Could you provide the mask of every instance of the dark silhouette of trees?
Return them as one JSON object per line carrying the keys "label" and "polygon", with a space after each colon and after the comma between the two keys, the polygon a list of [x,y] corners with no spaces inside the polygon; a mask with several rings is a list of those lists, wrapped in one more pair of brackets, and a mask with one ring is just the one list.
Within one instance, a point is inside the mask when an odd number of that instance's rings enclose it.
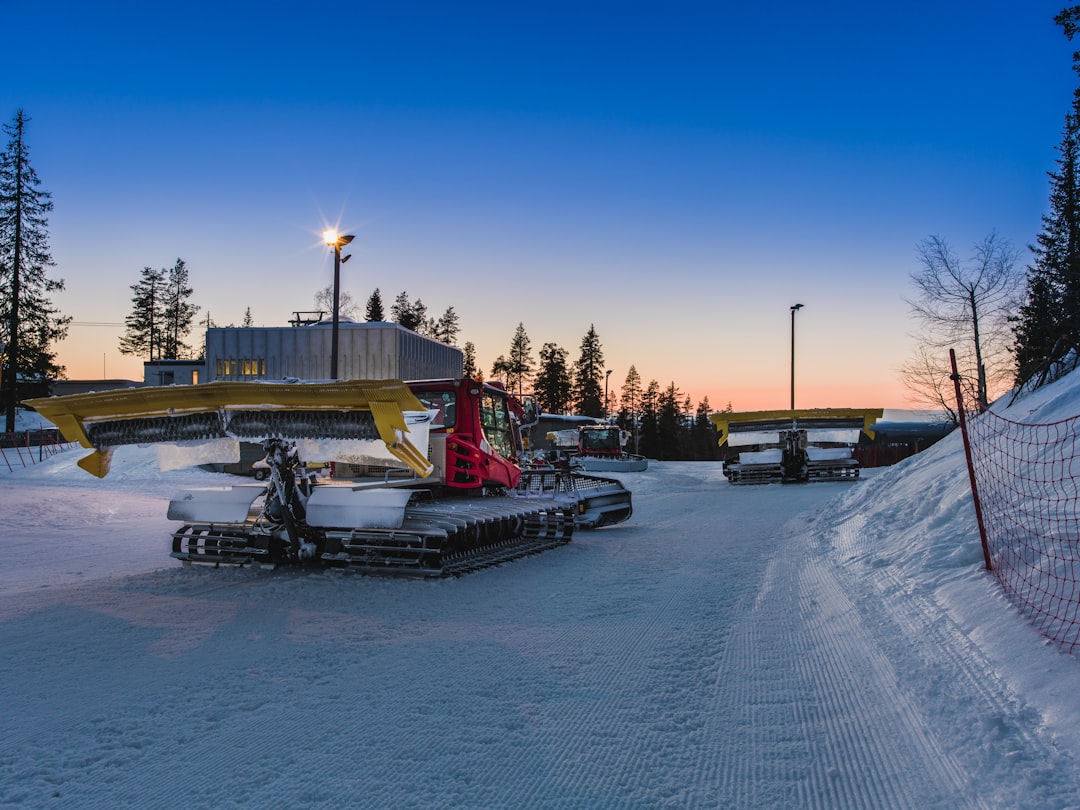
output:
{"label": "dark silhouette of trees", "polygon": [[523,323],[519,322],[511,343],[509,358],[509,388],[522,394],[531,377],[533,369],[533,359],[531,353],[531,343],[523,327]]}
{"label": "dark silhouette of trees", "polygon": [[[1050,180],[1049,212],[1042,217],[1042,229],[1031,249],[1034,259],[1027,269],[1025,295],[1014,320],[1015,381],[1022,386],[1032,380],[1034,387],[1052,378],[1051,368],[1069,356],[1075,357],[1080,348],[1080,173],[1077,166],[1080,153],[1080,86],[1074,90],[1071,110],[1066,116],[1061,142],[1058,147],[1057,171],[1048,173]],[[1080,5],[1065,9],[1054,18],[1071,42],[1080,28]],[[1080,74],[1080,52],[1073,52],[1073,70]]]}
{"label": "dark silhouette of trees", "polygon": [[460,333],[460,327],[459,318],[453,306],[449,306],[440,318],[435,322],[432,337],[439,341],[448,345],[456,345],[458,336]]}
{"label": "dark silhouette of trees", "polygon": [[605,416],[603,398],[604,359],[601,344],[594,325],[591,326],[581,342],[579,358],[574,365],[573,374],[573,401],[576,412],[581,415],[599,418]]}
{"label": "dark silhouette of trees", "polygon": [[462,349],[463,353],[463,376],[470,378],[475,378],[479,372],[475,352],[475,345],[470,341],[466,341]]}
{"label": "dark silhouette of trees", "polygon": [[45,271],[54,265],[48,246],[47,215],[52,209],[51,194],[40,188],[40,179],[30,163],[25,128],[31,119],[20,108],[11,123],[2,128],[10,139],[0,157],[0,323],[2,367],[1,372],[7,432],[14,431],[20,381],[35,382],[47,392],[49,381],[63,375],[64,368],[57,363],[53,345],[66,337],[71,318],[61,315],[50,299],[49,294],[65,289],[63,280],[49,278]]}
{"label": "dark silhouette of trees", "polygon": [[719,451],[715,426],[709,418],[712,412],[708,396],[705,396],[703,400],[698,404],[690,430],[689,454],[690,460],[701,461],[716,461],[719,457]]}
{"label": "dark silhouette of trees", "polygon": [[503,381],[508,391],[516,393],[520,396],[529,382],[533,368],[533,359],[531,355],[531,343],[524,329],[523,324],[519,322],[512,340],[509,355],[500,355],[492,365],[492,377]]}
{"label": "dark silhouette of trees", "polygon": [[125,318],[125,331],[119,342],[120,353],[131,355],[145,354],[147,361],[163,358],[161,334],[164,326],[165,269],[153,269],[148,266],[141,271],[139,281],[129,287],[133,293],[132,300],[132,310]]}
{"label": "dark silhouette of trees", "polygon": [[659,392],[657,403],[657,457],[661,460],[683,459],[687,453],[683,442],[686,434],[684,419],[680,401],[681,393],[672,381],[668,387]]}
{"label": "dark silhouette of trees", "polygon": [[410,301],[407,291],[402,291],[396,298],[394,303],[391,307],[391,317],[393,321],[411,330],[424,334],[427,326],[427,308],[418,297],[415,302]]}
{"label": "dark silhouette of trees", "polygon": [[[191,356],[192,349],[186,342],[199,307],[189,302],[194,290],[189,285],[187,268],[183,260],[179,258],[170,270],[145,267],[141,272],[139,281],[129,287],[134,293],[132,300],[132,310],[125,318],[125,332],[118,343],[121,353],[133,355],[146,354],[147,360],[164,359],[179,359]],[[250,308],[244,317],[250,320]]]}
{"label": "dark silhouette of trees", "polygon": [[376,288],[367,301],[365,309],[365,317],[368,322],[384,322],[385,316],[380,290]]}
{"label": "dark silhouette of trees", "polygon": [[648,457],[658,459],[663,457],[663,448],[659,432],[659,422],[660,392],[659,385],[656,380],[651,380],[642,393],[639,413],[640,453]]}
{"label": "dark silhouette of trees", "polygon": [[558,414],[566,413],[570,406],[572,384],[568,362],[568,353],[556,344],[548,342],[544,344],[539,354],[540,363],[539,370],[534,381],[533,392],[539,406],[543,412]]}
{"label": "dark silhouette of trees", "polygon": [[165,289],[164,314],[163,355],[165,359],[178,359],[191,357],[191,348],[186,342],[196,315],[200,307],[191,303],[190,299],[194,292],[189,283],[189,274],[183,259],[177,258],[176,263],[167,272],[167,281]]}

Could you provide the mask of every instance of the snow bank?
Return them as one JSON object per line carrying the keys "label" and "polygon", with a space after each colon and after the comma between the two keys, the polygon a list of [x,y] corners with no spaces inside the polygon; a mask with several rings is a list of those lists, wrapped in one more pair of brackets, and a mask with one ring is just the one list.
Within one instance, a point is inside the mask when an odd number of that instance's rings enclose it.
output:
{"label": "snow bank", "polygon": [[[837,560],[873,583],[884,606],[897,614],[912,610],[912,602],[917,600],[924,619],[913,626],[913,632],[923,632],[935,616],[946,616],[986,659],[995,676],[1001,678],[1013,692],[1037,707],[1049,730],[1075,751],[1080,751],[1080,662],[1044,639],[1007,599],[995,577],[985,570],[960,431],[955,431],[926,451],[868,478],[863,487],[852,489],[836,502],[836,513],[818,527],[832,538]],[[992,408],[1013,421],[1048,424],[1080,413],[1080,374],[1073,374],[1010,404],[1010,394],[997,401]]]}

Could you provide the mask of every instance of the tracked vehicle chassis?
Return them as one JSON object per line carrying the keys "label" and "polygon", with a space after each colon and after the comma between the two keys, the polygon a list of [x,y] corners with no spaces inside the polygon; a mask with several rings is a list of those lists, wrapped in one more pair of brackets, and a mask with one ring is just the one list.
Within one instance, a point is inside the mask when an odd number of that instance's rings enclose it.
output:
{"label": "tracked vehicle chassis", "polygon": [[256,516],[243,524],[186,524],[174,533],[172,556],[188,564],[223,565],[319,565],[370,574],[434,577],[456,575],[562,545],[571,540],[574,526],[574,505],[549,499],[543,502],[505,496],[501,497],[451,499],[418,503],[406,507],[404,520],[399,528],[307,529],[304,540],[316,549],[303,560],[283,530]]}

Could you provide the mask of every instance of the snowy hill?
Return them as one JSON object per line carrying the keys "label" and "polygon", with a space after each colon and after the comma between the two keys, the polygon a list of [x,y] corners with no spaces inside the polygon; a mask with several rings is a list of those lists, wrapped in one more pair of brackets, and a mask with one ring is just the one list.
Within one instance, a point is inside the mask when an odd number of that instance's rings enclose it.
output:
{"label": "snowy hill", "polygon": [[[868,481],[863,491],[851,491],[837,503],[838,518],[830,529],[836,533],[834,549],[840,563],[875,583],[875,592],[885,605],[895,604],[911,611],[911,603],[926,602],[918,609],[943,613],[1016,693],[1037,705],[1048,728],[1069,742],[1070,749],[1080,752],[1080,661],[1060,652],[1038,634],[1006,599],[993,576],[985,572],[960,433],[956,431],[923,453]],[[1080,414],[1080,374],[1074,373],[1010,404],[1011,394],[1001,398],[991,409],[1016,422],[1046,424]]]}

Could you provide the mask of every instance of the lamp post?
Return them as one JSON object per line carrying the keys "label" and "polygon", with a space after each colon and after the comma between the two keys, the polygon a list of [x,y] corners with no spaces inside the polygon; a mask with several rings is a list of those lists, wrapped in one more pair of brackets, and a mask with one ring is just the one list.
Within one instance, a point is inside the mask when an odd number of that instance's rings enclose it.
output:
{"label": "lamp post", "polygon": [[791,410],[795,410],[795,313],[804,306],[800,303],[790,307],[791,313],[791,389],[790,406]]}
{"label": "lamp post", "polygon": [[605,379],[604,412],[605,420],[609,415],[608,385],[608,383],[612,370],[608,369],[605,374]]}
{"label": "lamp post", "polygon": [[341,248],[349,243],[354,239],[354,235],[340,235],[334,230],[328,230],[323,233],[325,243],[334,250],[334,272],[331,352],[331,380],[338,380],[339,326],[340,276],[340,267],[342,263],[348,260],[351,256],[341,257]]}

